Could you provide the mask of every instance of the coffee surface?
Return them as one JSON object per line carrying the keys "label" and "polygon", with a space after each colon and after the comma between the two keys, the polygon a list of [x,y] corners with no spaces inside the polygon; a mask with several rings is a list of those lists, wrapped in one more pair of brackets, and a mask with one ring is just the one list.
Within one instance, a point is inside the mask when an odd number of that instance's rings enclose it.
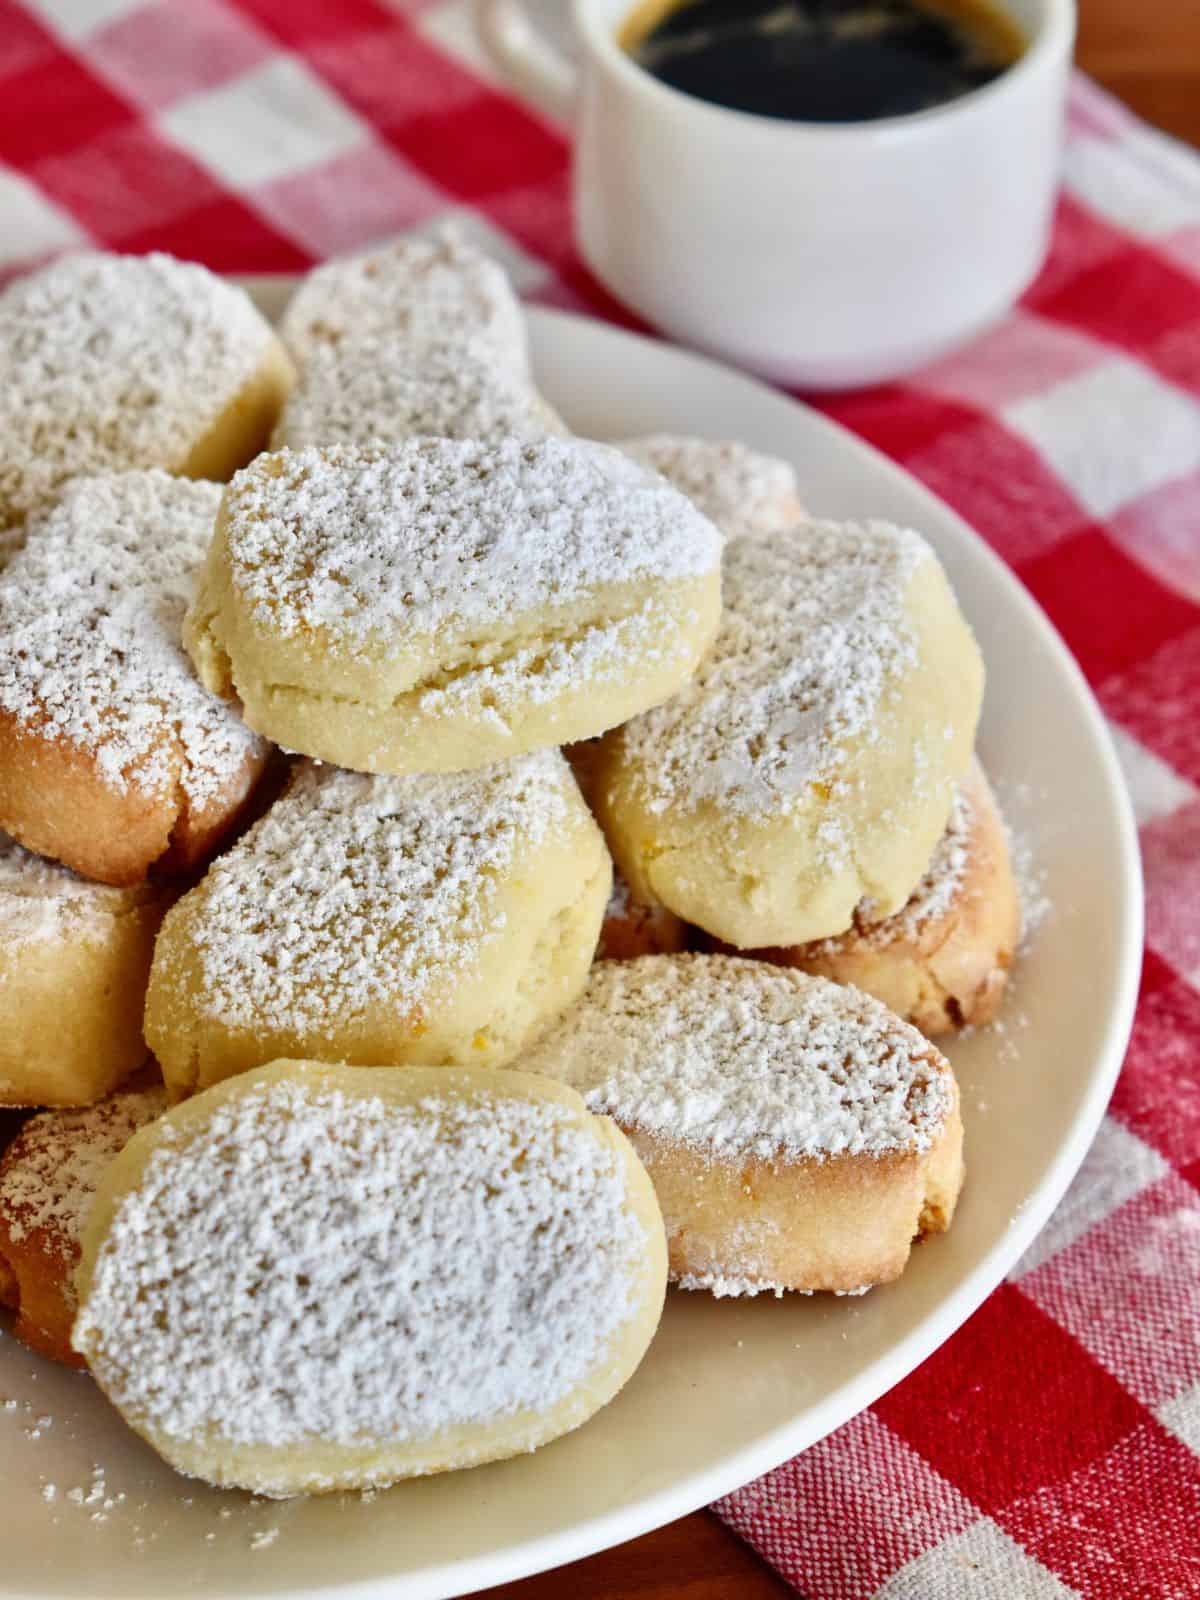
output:
{"label": "coffee surface", "polygon": [[920,111],[954,99],[993,80],[1019,57],[1025,44],[1016,23],[986,0],[681,0],[649,0],[630,14],[619,35],[622,46],[652,75],[680,91],[720,105],[773,118],[813,122],[870,120]]}

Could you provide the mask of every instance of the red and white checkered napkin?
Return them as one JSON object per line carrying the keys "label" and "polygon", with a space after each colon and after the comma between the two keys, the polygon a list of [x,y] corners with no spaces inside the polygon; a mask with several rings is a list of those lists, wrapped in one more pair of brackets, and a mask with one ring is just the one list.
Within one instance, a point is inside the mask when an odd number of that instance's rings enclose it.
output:
{"label": "red and white checkered napkin", "polygon": [[[1035,1600],[1078,1593],[1099,1600],[1200,1597],[1200,487],[1200,164],[1081,81],[1073,91],[1065,187],[1048,265],[1018,310],[999,327],[913,380],[823,403],[945,497],[1015,566],[1074,649],[1111,722],[1137,807],[1147,874],[1148,939],[1141,1005],[1127,1063],[1096,1146],[1058,1214],[1005,1286],[919,1371],[838,1433],[716,1508],[810,1600]],[[469,0],[154,0],[0,0],[0,273],[87,240],[130,251],[161,247],[227,271],[289,271],[454,209],[534,297],[620,316],[573,255],[568,223],[565,137],[497,90],[473,43]]]}

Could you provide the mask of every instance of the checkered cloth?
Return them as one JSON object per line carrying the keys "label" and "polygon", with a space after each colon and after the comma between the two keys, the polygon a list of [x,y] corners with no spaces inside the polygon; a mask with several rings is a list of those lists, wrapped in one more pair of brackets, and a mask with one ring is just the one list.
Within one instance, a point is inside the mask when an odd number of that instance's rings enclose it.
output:
{"label": "checkered cloth", "polygon": [[[1137,808],[1147,875],[1148,939],[1141,1003],[1128,1060],[1100,1136],[1068,1198],[1016,1272],[933,1358],[873,1407],[793,1462],[722,1501],[716,1510],[811,1600],[1038,1600],[1067,1595],[1175,1600],[1200,1595],[1200,826],[1200,164],[1081,81],[1072,93],[1065,185],[1048,263],[1036,284],[1004,324],[910,381],[821,402],[823,408],[893,456],[959,510],[1015,567],[1073,648],[1109,718]],[[384,5],[375,0],[40,0],[26,8],[0,0],[0,273],[89,241],[132,252],[157,247],[233,272],[290,271],[455,209],[533,297],[627,319],[589,278],[570,246],[565,135],[500,93],[473,41],[469,0]]]}

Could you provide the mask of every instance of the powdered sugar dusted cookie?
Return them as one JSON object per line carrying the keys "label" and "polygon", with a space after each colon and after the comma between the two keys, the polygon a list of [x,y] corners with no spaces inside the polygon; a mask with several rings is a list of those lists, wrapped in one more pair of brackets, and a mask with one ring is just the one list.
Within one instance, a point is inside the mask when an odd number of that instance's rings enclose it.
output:
{"label": "powdered sugar dusted cookie", "polygon": [[611,882],[608,852],[560,753],[549,751],[468,774],[382,779],[321,767],[301,767],[291,788],[168,915],[156,948],[146,1010],[146,1035],[175,1099],[284,1054],[355,1063],[503,1064],[576,997],[590,964]]}
{"label": "powdered sugar dusted cookie", "polygon": [[55,507],[31,525],[28,542],[0,577],[0,824],[29,847],[104,883],[129,884],[143,878],[153,863],[183,870],[203,859],[235,821],[266,761],[267,746],[248,729],[231,706],[202,687],[179,641],[183,619],[221,498],[220,486],[149,471],[75,480]]}
{"label": "powdered sugar dusted cookie", "polygon": [[520,374],[529,371],[523,314],[503,267],[467,242],[456,228],[446,225],[430,236],[406,236],[387,246],[357,256],[335,260],[318,267],[302,281],[281,319],[281,334],[291,353],[302,366],[316,346],[353,338],[400,335],[413,346],[478,343],[488,349],[498,364]]}
{"label": "powdered sugar dusted cookie", "polygon": [[159,467],[191,477],[225,478],[263,447],[294,374],[281,345],[246,294],[203,268],[159,254],[137,257],[87,253],[66,257],[4,289],[0,302],[0,530],[48,506],[69,479],[134,468]]}
{"label": "powdered sugar dusted cookie", "polygon": [[720,534],[682,495],[606,446],[553,438],[526,444],[417,439],[387,447],[335,447],[263,456],[233,480],[224,500],[200,593],[187,621],[186,641],[206,685],[238,693],[250,724],[286,747],[362,771],[399,773],[464,769],[596,733],[669,696],[689,679],[715,632],[720,606]]}
{"label": "powdered sugar dusted cookie", "polygon": [[135,1137],[103,1181],[85,1238],[74,1339],[101,1387],[128,1421],[177,1469],[215,1483],[274,1496],[384,1485],[401,1478],[470,1466],[530,1450],[576,1427],[610,1400],[636,1368],[659,1321],[666,1279],[662,1222],[647,1176],[620,1133],[563,1086],[511,1072],[420,1068],[361,1070],[282,1061],[207,1092]]}
{"label": "powdered sugar dusted cookie", "polygon": [[622,441],[618,447],[639,462],[656,470],[692,501],[728,538],[785,532],[803,516],[795,473],[790,463],[755,451],[740,443],[666,434],[659,434]]}
{"label": "powdered sugar dusted cookie", "polygon": [[499,363],[491,351],[476,340],[464,345],[413,346],[402,334],[371,337],[352,337],[312,348],[300,381],[283,408],[271,442],[274,449],[395,442],[422,435],[497,443],[507,438],[534,439],[565,431],[522,370]]}
{"label": "powdered sugar dusted cookie", "polygon": [[917,534],[883,523],[803,522],[781,540],[736,539],[727,546],[724,567],[725,608],[719,637],[694,677],[676,696],[607,736],[594,766],[593,803],[635,899],[664,906],[738,948],[795,943],[843,932],[863,898],[874,900],[880,918],[899,910],[921,877],[947,821],[956,786],[969,764],[982,693],[983,671],[979,652],[933,552]]}
{"label": "powdered sugar dusted cookie", "polygon": [[79,1106],[100,1099],[146,1059],[142,1034],[142,1012],[154,941],[168,899],[162,889],[144,883],[121,889],[88,882],[66,868],[31,854],[6,835],[0,835],[0,1106]]}
{"label": "powdered sugar dusted cookie", "polygon": [[930,1037],[993,1020],[999,1007],[1020,936],[1020,907],[1003,822],[982,769],[976,760],[957,793],[947,827],[918,886],[900,912],[881,921],[870,920],[870,906],[856,908],[853,926],[840,936],[795,947],[754,952],[763,958],[858,987],[879,999]]}
{"label": "powdered sugar dusted cookie", "polygon": [[135,1131],[166,1111],[166,1095],[161,1083],[120,1091],[84,1110],[48,1111],[29,1119],[0,1160],[0,1258],[10,1271],[14,1287],[12,1305],[18,1314],[12,1331],[36,1351],[57,1361],[82,1367],[82,1358],[71,1348],[70,1333],[76,1310],[74,1275],[80,1257],[80,1239],[101,1177]]}
{"label": "powdered sugar dusted cookie", "polygon": [[521,1063],[577,1088],[593,1112],[611,1116],[631,1140],[652,1178],[666,1221],[671,1279],[720,1294],[792,1290],[854,1292],[900,1275],[915,1236],[949,1227],[962,1179],[962,1137],[957,1088],[948,1063],[928,1041],[871,997],[820,979],[733,956],[675,955],[596,964],[582,997]]}

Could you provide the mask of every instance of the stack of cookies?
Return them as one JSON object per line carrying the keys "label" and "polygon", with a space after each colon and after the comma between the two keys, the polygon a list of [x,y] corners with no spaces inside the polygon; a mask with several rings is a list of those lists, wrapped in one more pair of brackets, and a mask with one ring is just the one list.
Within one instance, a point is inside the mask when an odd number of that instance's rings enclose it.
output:
{"label": "stack of cookies", "polygon": [[73,256],[0,293],[0,524],[8,556],[0,578],[0,1106],[35,1109],[0,1159],[0,1297],[16,1309],[14,1332],[45,1355],[86,1366],[127,1420],[182,1472],[275,1495],[379,1484],[529,1450],[586,1420],[633,1372],[654,1335],[667,1281],[712,1295],[865,1290],[902,1272],[914,1239],[949,1227],[962,1179],[962,1132],[953,1072],[930,1038],[995,1014],[1019,929],[1003,826],[973,750],[984,668],[940,564],[916,531],[807,518],[791,467],[738,445],[659,435],[611,446],[572,437],[534,387],[520,308],[498,266],[448,231],[318,269],[299,288],[277,335],[230,285],[167,257]]}

